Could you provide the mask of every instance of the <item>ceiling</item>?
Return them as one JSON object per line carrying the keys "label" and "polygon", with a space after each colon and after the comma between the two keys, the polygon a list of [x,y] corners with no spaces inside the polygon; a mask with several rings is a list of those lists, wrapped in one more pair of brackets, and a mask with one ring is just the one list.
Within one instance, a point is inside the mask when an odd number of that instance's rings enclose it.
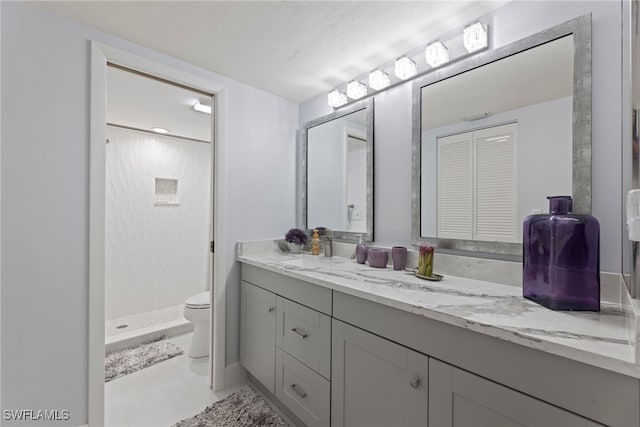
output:
{"label": "ceiling", "polygon": [[422,129],[431,129],[462,122],[463,118],[477,116],[483,113],[496,114],[560,98],[572,96],[573,92],[573,36],[567,36],[562,38],[508,57],[422,88]]}
{"label": "ceiling", "polygon": [[107,123],[150,131],[154,127],[160,127],[170,130],[170,135],[184,137],[211,142],[212,115],[193,110],[193,105],[199,100],[211,106],[211,98],[190,90],[117,68],[107,67]]}
{"label": "ceiling", "polygon": [[303,102],[373,69],[448,32],[462,27],[506,2],[502,0],[476,1],[430,1],[44,1],[31,3],[84,24],[183,60],[296,102]]}

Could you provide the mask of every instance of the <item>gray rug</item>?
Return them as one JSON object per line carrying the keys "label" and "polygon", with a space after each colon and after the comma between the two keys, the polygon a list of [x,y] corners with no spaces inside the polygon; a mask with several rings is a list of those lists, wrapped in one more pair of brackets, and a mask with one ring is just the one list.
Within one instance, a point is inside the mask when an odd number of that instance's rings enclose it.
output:
{"label": "gray rug", "polygon": [[113,352],[106,355],[105,360],[105,383],[119,377],[132,373],[144,368],[174,357],[183,354],[183,350],[178,346],[168,341],[164,335],[145,342],[135,347]]}
{"label": "gray rug", "polygon": [[214,403],[205,409],[199,414],[191,418],[182,420],[175,425],[175,427],[260,427],[266,426],[273,427],[290,427],[265,401],[255,390],[246,384],[238,391],[224,399]]}

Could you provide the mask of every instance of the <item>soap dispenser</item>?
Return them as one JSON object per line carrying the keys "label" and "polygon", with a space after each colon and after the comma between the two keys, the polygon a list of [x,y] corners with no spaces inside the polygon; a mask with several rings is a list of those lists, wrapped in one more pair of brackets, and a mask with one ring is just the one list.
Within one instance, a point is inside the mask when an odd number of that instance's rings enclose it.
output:
{"label": "soap dispenser", "polygon": [[529,215],[523,222],[523,296],[548,308],[555,310],[569,310],[600,311],[600,285],[599,222],[592,215],[572,214],[573,199],[569,196],[549,197],[549,214]]}
{"label": "soap dispenser", "polygon": [[356,262],[360,264],[364,264],[367,258],[367,254],[368,250],[362,239],[362,234],[358,235],[359,239],[358,243],[356,246],[355,255],[356,253]]}
{"label": "soap dispenser", "polygon": [[319,255],[320,253],[320,244],[319,233],[317,229],[314,229],[313,232],[311,243],[311,254],[314,255]]}

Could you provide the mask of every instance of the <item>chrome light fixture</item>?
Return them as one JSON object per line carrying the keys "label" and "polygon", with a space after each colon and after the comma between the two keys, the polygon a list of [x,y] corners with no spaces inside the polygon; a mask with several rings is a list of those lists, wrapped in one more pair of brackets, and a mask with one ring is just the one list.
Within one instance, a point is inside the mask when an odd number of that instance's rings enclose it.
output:
{"label": "chrome light fixture", "polygon": [[389,75],[385,72],[378,69],[374,71],[369,74],[369,85],[372,89],[377,90],[381,90],[391,85],[390,79]]}
{"label": "chrome light fixture", "polygon": [[337,108],[347,103],[348,101],[347,97],[344,93],[337,90],[334,90],[328,94],[328,105],[332,107]]}
{"label": "chrome light fixture", "polygon": [[156,133],[163,134],[167,134],[171,132],[168,129],[160,127],[152,127],[151,130]]}
{"label": "chrome light fixture", "polygon": [[430,44],[426,47],[425,54],[427,64],[434,68],[439,66],[449,61],[449,55],[448,50],[441,41],[437,41]]}
{"label": "chrome light fixture", "polygon": [[395,61],[395,74],[399,79],[404,80],[411,78],[417,74],[417,68],[415,62],[406,56],[403,56]]}
{"label": "chrome light fixture", "polygon": [[[441,36],[439,40],[429,44],[423,51],[425,55],[426,65],[421,62],[419,68],[414,60],[417,56],[420,48],[409,51],[394,62],[390,61],[368,73],[368,85],[372,90],[367,93],[367,86],[359,81],[366,79],[365,75],[358,76],[346,85],[341,85],[328,94],[328,102],[331,107],[336,108],[353,103],[358,100],[389,88],[411,80],[444,64],[464,58],[473,53],[489,48],[489,42],[488,38],[489,26],[478,21],[465,27],[455,36]],[[470,120],[477,120],[474,115]]]}
{"label": "chrome light fixture", "polygon": [[358,81],[354,80],[347,84],[347,96],[355,100],[361,98],[367,94],[367,90],[366,86]]}
{"label": "chrome light fixture", "polygon": [[463,43],[466,50],[470,53],[477,51],[488,46],[488,37],[487,32],[480,22],[477,22],[463,29]]}

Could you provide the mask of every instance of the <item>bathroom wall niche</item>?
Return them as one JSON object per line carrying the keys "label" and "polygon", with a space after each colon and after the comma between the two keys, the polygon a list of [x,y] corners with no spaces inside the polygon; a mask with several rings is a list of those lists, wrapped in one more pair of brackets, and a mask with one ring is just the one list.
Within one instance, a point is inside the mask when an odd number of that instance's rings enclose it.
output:
{"label": "bathroom wall niche", "polygon": [[177,194],[178,194],[178,179],[162,178],[155,178],[155,205],[179,205]]}

